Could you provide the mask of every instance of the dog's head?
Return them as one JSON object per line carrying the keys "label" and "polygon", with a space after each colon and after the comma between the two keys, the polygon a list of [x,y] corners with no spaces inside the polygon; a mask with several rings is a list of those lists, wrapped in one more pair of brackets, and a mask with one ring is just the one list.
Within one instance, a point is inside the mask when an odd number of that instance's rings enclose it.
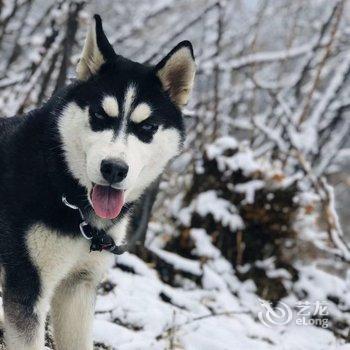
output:
{"label": "dog's head", "polygon": [[124,204],[136,200],[143,192],[163,171],[168,161],[179,153],[183,141],[184,131],[181,109],[187,102],[192,88],[195,72],[195,66],[192,45],[187,41],[181,42],[163,59],[155,66],[148,66],[134,62],[116,54],[105,35],[100,17],[96,15],[88,33],[80,60],[77,67],[78,81],[65,97],[68,102],[59,119],[59,130],[66,160],[69,170],[82,186],[86,188],[90,202],[98,216],[109,219],[117,217]]}

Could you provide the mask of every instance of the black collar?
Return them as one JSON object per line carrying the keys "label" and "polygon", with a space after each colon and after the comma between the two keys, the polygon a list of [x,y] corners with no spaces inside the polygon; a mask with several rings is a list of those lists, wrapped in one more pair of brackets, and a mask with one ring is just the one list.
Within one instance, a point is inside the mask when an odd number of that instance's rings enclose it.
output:
{"label": "black collar", "polygon": [[100,251],[105,250],[117,255],[122,255],[127,249],[127,244],[121,245],[116,245],[112,237],[105,232],[107,231],[97,229],[91,226],[85,219],[81,209],[79,207],[68,202],[65,195],[63,195],[62,200],[63,204],[70,208],[79,212],[80,217],[82,221],[79,225],[80,232],[84,238],[91,241],[90,251]]}

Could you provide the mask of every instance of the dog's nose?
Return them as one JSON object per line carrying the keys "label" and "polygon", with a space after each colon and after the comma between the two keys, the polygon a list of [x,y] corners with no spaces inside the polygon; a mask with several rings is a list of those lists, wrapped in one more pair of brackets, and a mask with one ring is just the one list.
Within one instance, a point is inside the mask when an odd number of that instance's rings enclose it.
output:
{"label": "dog's nose", "polygon": [[109,184],[119,183],[125,179],[127,175],[129,169],[128,165],[124,162],[119,160],[113,159],[104,159],[106,160],[102,160],[100,170],[103,177]]}

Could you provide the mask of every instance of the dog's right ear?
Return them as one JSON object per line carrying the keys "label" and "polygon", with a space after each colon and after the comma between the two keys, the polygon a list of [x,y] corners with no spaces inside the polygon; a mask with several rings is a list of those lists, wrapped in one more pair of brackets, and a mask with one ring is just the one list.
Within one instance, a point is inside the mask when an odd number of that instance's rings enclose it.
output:
{"label": "dog's right ear", "polygon": [[103,30],[101,17],[98,15],[94,15],[94,19],[91,24],[86,38],[81,56],[76,69],[78,80],[87,80],[91,75],[96,74],[102,65],[102,64],[116,56],[116,54],[113,48],[109,42]]}

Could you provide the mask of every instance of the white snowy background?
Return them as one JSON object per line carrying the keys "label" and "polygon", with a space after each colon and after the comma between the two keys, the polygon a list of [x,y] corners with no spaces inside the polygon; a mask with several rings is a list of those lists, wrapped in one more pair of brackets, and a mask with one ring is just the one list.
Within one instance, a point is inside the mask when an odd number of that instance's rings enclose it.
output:
{"label": "white snowy background", "polygon": [[[107,34],[118,53],[138,61],[155,63],[181,40],[187,39],[193,42],[198,71],[194,93],[185,111],[188,134],[184,151],[163,176],[144,244],[119,257],[99,288],[94,328],[96,349],[160,349],[211,350],[280,349],[293,350],[350,349],[350,255],[346,242],[350,240],[349,222],[350,188],[350,8],[349,1],[323,0],[174,0],[84,1],[0,0],[0,116],[5,117],[23,113],[42,103],[57,89],[74,78],[74,70],[91,15],[98,12],[102,17]],[[47,346],[54,349],[48,328]],[[317,306],[326,305],[325,313]]]}

